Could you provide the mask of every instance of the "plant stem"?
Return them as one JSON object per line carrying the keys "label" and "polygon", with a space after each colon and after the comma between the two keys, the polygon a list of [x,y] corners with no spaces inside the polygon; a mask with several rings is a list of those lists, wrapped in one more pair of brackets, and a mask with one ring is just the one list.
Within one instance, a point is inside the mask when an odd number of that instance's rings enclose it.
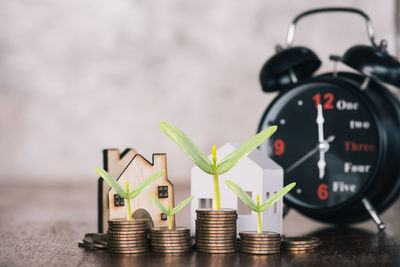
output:
{"label": "plant stem", "polygon": [[172,229],[172,226],[171,213],[170,203],[168,203],[168,212],[167,216],[168,216],[169,229]]}
{"label": "plant stem", "polygon": [[214,201],[215,199],[214,206],[214,210],[220,210],[221,206],[220,199],[220,195],[219,184],[218,175],[214,174],[213,176],[214,194]]}
{"label": "plant stem", "polygon": [[[131,199],[127,198],[127,211],[128,209],[127,216],[127,220],[130,220],[132,216],[131,213],[131,205],[130,200]],[[127,180],[126,184],[127,196],[129,193],[129,183]]]}
{"label": "plant stem", "polygon": [[169,214],[168,217],[169,229],[172,229],[172,219],[171,221],[172,215]]}
{"label": "plant stem", "polygon": [[130,220],[132,215],[131,214],[131,210],[130,199],[127,199],[127,207],[128,211],[127,216],[127,220]]}
{"label": "plant stem", "polygon": [[258,233],[261,233],[262,231],[261,215],[260,211],[257,211],[258,221]]}

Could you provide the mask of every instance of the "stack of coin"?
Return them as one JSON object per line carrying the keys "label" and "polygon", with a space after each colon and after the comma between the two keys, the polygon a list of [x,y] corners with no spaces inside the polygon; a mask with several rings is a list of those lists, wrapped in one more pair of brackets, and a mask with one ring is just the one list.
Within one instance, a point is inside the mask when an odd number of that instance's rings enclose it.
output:
{"label": "stack of coin", "polygon": [[197,216],[196,219],[196,247],[198,251],[208,253],[232,253],[236,251],[236,233],[237,211],[228,209],[222,209],[218,211],[207,209],[196,209]]}
{"label": "stack of coin", "polygon": [[149,251],[148,238],[147,239],[148,229],[148,219],[133,219],[129,220],[123,219],[113,219],[108,221],[109,227],[107,233],[107,246],[110,252],[117,253],[138,253],[145,252]]}
{"label": "stack of coin", "polygon": [[282,242],[282,248],[289,251],[294,252],[303,252],[312,251],[320,247],[322,243],[318,237],[285,237]]}
{"label": "stack of coin", "polygon": [[240,242],[240,252],[252,254],[274,254],[280,252],[281,242],[281,237],[279,233],[266,231],[259,233],[256,231],[244,231],[239,233],[241,239]]}
{"label": "stack of coin", "polygon": [[89,249],[102,249],[107,248],[107,246],[106,235],[102,233],[86,233],[84,237],[83,242],[78,242],[78,246],[81,247]]}
{"label": "stack of coin", "polygon": [[175,227],[172,229],[168,229],[168,227],[157,227],[150,230],[150,239],[152,251],[160,253],[167,253],[165,254],[174,253],[181,253],[190,251],[192,248],[191,244],[190,229],[182,227]]}

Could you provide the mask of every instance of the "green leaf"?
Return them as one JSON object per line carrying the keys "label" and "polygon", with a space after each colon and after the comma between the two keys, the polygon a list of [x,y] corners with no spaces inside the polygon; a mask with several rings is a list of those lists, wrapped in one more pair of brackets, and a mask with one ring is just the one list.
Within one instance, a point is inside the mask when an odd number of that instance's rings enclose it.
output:
{"label": "green leaf", "polygon": [[96,166],[95,170],[98,175],[104,179],[117,194],[121,197],[125,199],[128,197],[127,194],[124,189],[108,172],[101,168],[97,167]]}
{"label": "green leaf", "polygon": [[170,214],[172,215],[176,213],[180,210],[192,200],[195,197],[191,196],[189,197],[183,201],[181,202],[171,210]]}
{"label": "green leaf", "polygon": [[134,198],[140,194],[144,189],[159,178],[165,173],[165,170],[161,170],[148,178],[145,180],[131,191],[128,195],[128,199],[130,199]]}
{"label": "green leaf", "polygon": [[254,211],[257,211],[257,205],[245,191],[238,185],[232,181],[230,180],[226,180],[225,182],[228,187],[237,195],[248,208]]}
{"label": "green leaf", "polygon": [[161,202],[156,198],[152,195],[149,194],[148,197],[149,199],[153,201],[153,202],[162,212],[163,213],[167,215],[169,215],[168,212],[167,208],[165,208]]}
{"label": "green leaf", "polygon": [[259,211],[262,212],[266,210],[282,197],[292,189],[296,184],[297,183],[291,183],[280,190],[267,200],[263,203],[260,206]]}
{"label": "green leaf", "polygon": [[167,122],[160,122],[159,127],[164,131],[166,135],[170,137],[181,149],[200,169],[209,174],[213,174],[213,170],[211,161],[208,158],[194,143],[188,136],[176,127],[171,124]]}
{"label": "green leaf", "polygon": [[245,157],[265,141],[277,130],[277,126],[272,126],[259,133],[243,144],[238,148],[227,156],[220,162],[218,163],[216,173],[218,175],[224,174],[236,165],[241,159]]}

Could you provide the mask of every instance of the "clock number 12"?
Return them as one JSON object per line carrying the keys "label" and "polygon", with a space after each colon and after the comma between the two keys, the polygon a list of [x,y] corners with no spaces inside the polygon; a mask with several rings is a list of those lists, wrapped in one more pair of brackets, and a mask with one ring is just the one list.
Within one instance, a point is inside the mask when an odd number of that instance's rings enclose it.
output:
{"label": "clock number 12", "polygon": [[[323,98],[325,101],[323,105],[323,109],[333,109],[334,107],[332,103],[334,100],[334,95],[331,93],[325,93],[323,96]],[[313,101],[315,101],[316,107],[320,104],[321,104],[321,95],[319,92],[312,97]]]}

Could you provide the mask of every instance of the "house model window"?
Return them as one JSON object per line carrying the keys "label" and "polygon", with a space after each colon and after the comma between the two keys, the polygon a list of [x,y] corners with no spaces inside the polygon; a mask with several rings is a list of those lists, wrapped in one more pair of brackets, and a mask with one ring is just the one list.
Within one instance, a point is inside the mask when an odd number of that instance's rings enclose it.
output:
{"label": "house model window", "polygon": [[[238,214],[241,215],[251,215],[252,213],[252,212],[238,197],[237,199],[237,206]],[[251,199],[252,197],[252,192],[245,191],[250,197]]]}
{"label": "house model window", "polygon": [[[278,202],[276,202],[273,204],[273,208],[268,209],[267,212],[269,214],[277,214],[278,212]],[[269,192],[266,192],[266,199],[269,199],[273,194]],[[276,192],[275,190],[274,195]]]}
{"label": "house model window", "polygon": [[123,198],[121,198],[118,194],[114,194],[114,205],[115,207],[119,207],[124,206],[124,202],[125,202]]}
{"label": "house model window", "polygon": [[163,213],[161,213],[161,220],[165,221],[166,219],[167,221],[167,215]]}
{"label": "house model window", "polygon": [[168,198],[168,186],[158,186],[158,198]]}
{"label": "house model window", "polygon": [[213,207],[212,199],[210,198],[200,198],[199,201],[199,208],[205,209],[209,209]]}

